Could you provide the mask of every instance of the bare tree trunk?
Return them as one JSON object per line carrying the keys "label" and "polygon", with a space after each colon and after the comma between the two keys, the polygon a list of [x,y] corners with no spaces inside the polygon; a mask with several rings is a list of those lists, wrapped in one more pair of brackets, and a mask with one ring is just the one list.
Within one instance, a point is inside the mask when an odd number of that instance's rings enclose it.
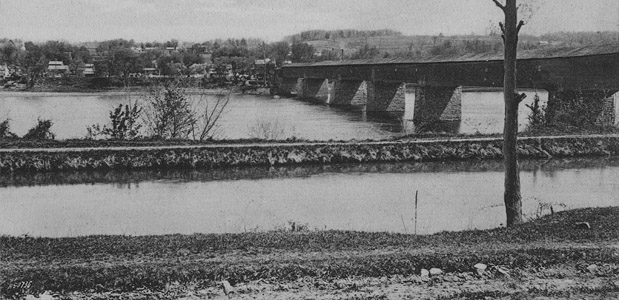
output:
{"label": "bare tree trunk", "polygon": [[516,67],[518,36],[519,31],[523,23],[518,23],[517,10],[517,0],[506,0],[505,5],[501,5],[498,1],[492,0],[505,12],[505,22],[502,26],[505,47],[504,70],[504,93],[505,111],[504,134],[503,151],[505,172],[504,193],[504,200],[506,211],[507,221],[506,225],[509,227],[522,222],[522,204],[520,190],[520,186],[519,167],[517,154],[518,110],[519,103],[524,99],[525,95],[519,95],[516,91],[517,70]]}

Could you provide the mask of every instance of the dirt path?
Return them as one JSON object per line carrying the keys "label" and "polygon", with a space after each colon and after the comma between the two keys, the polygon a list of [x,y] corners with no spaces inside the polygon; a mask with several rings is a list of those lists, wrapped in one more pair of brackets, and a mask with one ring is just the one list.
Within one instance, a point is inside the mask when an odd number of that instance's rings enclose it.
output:
{"label": "dirt path", "polygon": [[[619,295],[619,276],[611,270],[617,270],[617,265],[601,265],[591,272],[585,266],[573,265],[562,265],[554,268],[534,270],[512,270],[504,269],[505,273],[488,271],[480,275],[473,272],[444,274],[433,276],[423,276],[417,275],[374,278],[369,277],[324,281],[309,277],[303,278],[291,283],[279,283],[275,280],[262,280],[239,284],[233,287],[224,288],[224,283],[217,287],[201,289],[196,287],[173,292],[176,287],[170,286],[170,292],[175,294],[174,299],[190,300],[207,299],[378,299],[551,299],[617,299]],[[69,299],[137,299],[151,297],[155,295],[147,291],[128,293],[74,293]]]}

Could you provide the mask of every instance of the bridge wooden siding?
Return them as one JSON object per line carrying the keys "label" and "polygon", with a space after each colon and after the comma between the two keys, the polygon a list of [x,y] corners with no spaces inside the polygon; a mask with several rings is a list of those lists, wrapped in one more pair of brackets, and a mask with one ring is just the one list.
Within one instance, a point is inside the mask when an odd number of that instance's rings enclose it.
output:
{"label": "bridge wooden siding", "polygon": [[[356,81],[417,83],[421,85],[444,86],[503,87],[503,60],[488,60],[486,61],[450,61],[428,62],[401,62],[357,64],[348,62],[336,63],[295,64],[283,66],[280,72],[282,78],[296,78],[344,80]],[[619,90],[619,53],[565,57],[518,59],[518,86],[524,88],[539,88],[551,91],[564,89],[573,90]]]}

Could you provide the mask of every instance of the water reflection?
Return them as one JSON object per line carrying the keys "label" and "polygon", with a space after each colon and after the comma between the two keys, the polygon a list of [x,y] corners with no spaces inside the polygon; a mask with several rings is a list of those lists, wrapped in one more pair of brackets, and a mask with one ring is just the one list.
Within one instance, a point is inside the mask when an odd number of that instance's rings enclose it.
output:
{"label": "water reflection", "polygon": [[[211,171],[77,173],[1,176],[3,186],[0,190],[0,234],[46,236],[69,236],[95,234],[148,234],[241,232],[252,230],[271,230],[291,220],[313,228],[376,231],[412,232],[417,220],[417,232],[424,234],[445,230],[499,227],[505,217],[502,205],[503,181],[501,162],[474,161],[466,162],[316,166],[244,169]],[[618,204],[619,182],[619,159],[614,158],[538,161],[525,161],[521,175],[525,214],[531,217],[552,206],[556,210],[592,206],[612,206]],[[414,192],[419,190],[419,206],[415,212]]]}
{"label": "water reflection", "polygon": [[[10,173],[0,174],[0,187],[21,187],[55,185],[97,184],[113,184],[118,187],[126,188],[139,187],[139,183],[144,181],[193,182],[247,180],[259,180],[283,178],[301,178],[328,173],[337,174],[357,174],[374,173],[381,174],[394,173],[443,173],[466,172],[503,172],[503,162],[498,160],[473,160],[471,161],[427,162],[373,163],[287,166],[265,167],[243,167],[208,170],[149,170],[127,171],[97,171],[38,173]],[[552,178],[557,172],[573,169],[598,169],[602,170],[609,167],[619,167],[619,157],[606,157],[602,158],[561,158],[546,160],[523,160],[519,162],[522,172],[530,172],[534,178],[540,176]]]}

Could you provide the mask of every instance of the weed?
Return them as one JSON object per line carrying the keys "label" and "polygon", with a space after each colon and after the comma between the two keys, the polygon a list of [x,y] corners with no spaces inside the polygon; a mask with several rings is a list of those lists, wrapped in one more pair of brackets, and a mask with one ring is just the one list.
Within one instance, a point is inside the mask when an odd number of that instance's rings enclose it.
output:
{"label": "weed", "polygon": [[273,120],[264,120],[256,121],[253,125],[249,127],[249,136],[252,138],[268,140],[278,140],[283,138],[286,132],[284,124],[278,119]]}

